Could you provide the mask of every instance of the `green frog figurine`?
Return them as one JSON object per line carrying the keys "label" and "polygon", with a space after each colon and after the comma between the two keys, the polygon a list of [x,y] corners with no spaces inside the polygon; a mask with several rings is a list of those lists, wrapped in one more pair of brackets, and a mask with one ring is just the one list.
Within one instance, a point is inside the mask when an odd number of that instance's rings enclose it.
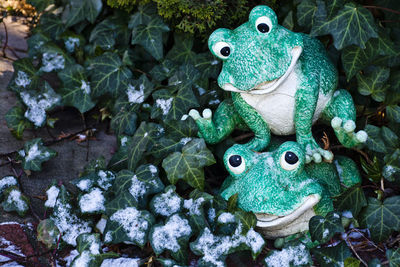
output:
{"label": "green frog figurine", "polygon": [[297,141],[306,153],[306,162],[321,162],[323,158],[329,161],[333,160],[333,154],[329,151],[322,149],[313,138],[311,131],[312,124],[320,118],[331,124],[339,141],[346,147],[353,147],[365,142],[367,138],[366,131],[355,132],[355,122],[356,114],[354,105],[351,95],[345,90],[337,90],[338,80],[337,70],[329,59],[323,45],[316,39],[302,33],[294,33],[277,24],[277,17],[273,10],[266,6],[256,6],[249,15],[249,21],[233,30],[221,28],[213,32],[208,41],[209,48],[214,55],[223,61],[223,67],[218,79],[219,86],[224,90],[232,92],[232,99],[225,100],[219,105],[213,117],[210,109],[204,109],[202,117],[197,110],[192,110],[188,113],[197,123],[199,130],[199,134],[207,143],[214,144],[219,142],[229,135],[235,128],[247,127],[255,133],[255,137],[244,146],[252,150],[261,151],[267,147],[270,141],[271,133],[278,135],[288,135],[296,133]]}
{"label": "green frog figurine", "polygon": [[227,200],[234,194],[238,193],[238,206],[244,210],[254,212],[257,218],[257,228],[268,238],[276,238],[290,235],[308,230],[308,223],[311,217],[318,215],[324,216],[333,209],[332,197],[339,195],[344,189],[360,183],[361,178],[356,165],[351,159],[343,156],[336,156],[332,163],[323,162],[318,164],[314,163],[305,164],[305,154],[301,146],[295,142],[288,141],[282,144],[275,151],[261,153],[252,151],[247,147],[236,144],[227,150],[224,156],[224,163],[230,175],[224,182],[221,189],[221,196]]}

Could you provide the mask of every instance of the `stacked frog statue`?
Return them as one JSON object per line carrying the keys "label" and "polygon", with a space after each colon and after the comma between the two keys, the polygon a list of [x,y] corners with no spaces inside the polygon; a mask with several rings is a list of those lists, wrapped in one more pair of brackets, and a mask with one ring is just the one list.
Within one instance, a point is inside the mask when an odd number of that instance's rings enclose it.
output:
{"label": "stacked frog statue", "polygon": [[[224,157],[226,166],[231,175],[223,184],[221,195],[226,199],[238,192],[238,204],[242,209],[255,212],[258,220],[257,224],[268,237],[284,236],[308,229],[308,220],[315,214],[324,215],[333,209],[332,197],[340,193],[341,185],[351,186],[360,182],[360,177],[356,165],[349,158],[337,157],[333,161],[333,153],[319,146],[312,135],[311,129],[314,122],[319,119],[330,123],[339,141],[346,147],[351,148],[360,145],[366,141],[367,135],[365,131],[355,132],[355,123],[356,113],[351,95],[345,90],[337,90],[338,75],[323,46],[318,40],[305,34],[292,32],[277,24],[277,17],[273,10],[266,6],[257,6],[250,12],[249,21],[233,30],[219,28],[211,35],[208,42],[211,52],[223,62],[222,70],[218,78],[218,84],[223,90],[231,91],[232,98],[223,101],[212,116],[211,109],[204,109],[202,116],[194,109],[188,113],[197,123],[200,137],[210,144],[218,143],[226,137],[236,128],[247,128],[254,132],[255,136],[250,142],[241,145],[237,144],[227,150]],[[286,142],[273,152],[256,153],[267,149],[271,140],[271,133],[278,135],[296,134],[296,142]]]}

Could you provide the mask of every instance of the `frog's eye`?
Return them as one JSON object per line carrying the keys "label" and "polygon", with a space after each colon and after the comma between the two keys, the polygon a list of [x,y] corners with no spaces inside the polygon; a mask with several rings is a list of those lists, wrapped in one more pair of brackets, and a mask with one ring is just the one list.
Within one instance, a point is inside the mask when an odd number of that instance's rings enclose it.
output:
{"label": "frog's eye", "polygon": [[294,170],[300,163],[298,156],[293,152],[289,151],[287,151],[281,155],[280,160],[280,164],[283,169],[290,171],[290,170]]}
{"label": "frog's eye", "polygon": [[219,57],[222,59],[226,59],[231,53],[231,48],[229,44],[225,42],[217,42],[213,47],[214,53]]}
{"label": "frog's eye", "polygon": [[260,33],[269,33],[271,31],[272,27],[272,23],[270,18],[266,16],[261,16],[256,20],[255,25],[257,29]]}
{"label": "frog's eye", "polygon": [[244,171],[246,166],[245,167],[245,162],[243,158],[241,156],[237,155],[233,155],[229,157],[228,164],[230,170],[235,174],[240,174]]}

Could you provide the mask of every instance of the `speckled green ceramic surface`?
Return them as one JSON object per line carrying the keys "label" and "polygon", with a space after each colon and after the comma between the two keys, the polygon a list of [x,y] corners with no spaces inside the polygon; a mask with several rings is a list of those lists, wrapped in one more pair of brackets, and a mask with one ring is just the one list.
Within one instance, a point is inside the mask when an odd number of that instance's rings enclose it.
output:
{"label": "speckled green ceramic surface", "polygon": [[273,10],[266,6],[256,6],[249,15],[249,21],[233,30],[225,29],[217,29],[210,37],[208,42],[211,52],[224,62],[218,81],[219,86],[224,90],[232,92],[232,99],[221,103],[213,117],[210,109],[204,110],[202,116],[195,110],[191,110],[189,114],[195,120],[199,127],[199,135],[211,144],[218,143],[239,126],[245,125],[255,133],[255,138],[243,146],[252,150],[261,151],[267,147],[270,141],[271,132],[278,135],[287,135],[296,133],[297,141],[305,152],[306,162],[321,162],[323,158],[331,161],[333,157],[331,152],[324,150],[318,146],[311,133],[311,126],[318,118],[322,117],[331,124],[340,142],[347,147],[353,147],[366,141],[367,136],[364,131],[355,132],[355,108],[350,94],[344,90],[337,90],[338,75],[323,46],[318,40],[305,34],[292,32],[277,24],[277,17]]}
{"label": "speckled green ceramic surface", "polygon": [[238,206],[247,211],[252,211],[257,215],[258,221],[257,225],[269,237],[284,236],[308,229],[308,220],[315,215],[324,215],[333,210],[332,197],[340,194],[342,190],[341,184],[348,188],[361,182],[361,178],[355,164],[351,159],[338,155],[332,163],[323,162],[318,164],[314,163],[305,164],[305,154],[301,146],[295,142],[285,142],[272,152],[257,153],[244,146],[236,145],[227,150],[224,156],[224,163],[230,175],[225,181],[221,189],[221,196],[226,200],[234,194],[238,194]]}

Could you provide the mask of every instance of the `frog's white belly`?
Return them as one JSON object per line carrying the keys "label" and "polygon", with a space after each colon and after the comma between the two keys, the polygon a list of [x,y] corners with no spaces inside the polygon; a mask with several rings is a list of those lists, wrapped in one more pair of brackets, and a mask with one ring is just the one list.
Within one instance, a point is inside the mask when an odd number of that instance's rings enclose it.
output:
{"label": "frog's white belly", "polygon": [[[272,133],[278,135],[287,135],[295,133],[294,117],[295,115],[295,94],[300,82],[298,72],[295,68],[280,86],[273,91],[269,93],[261,95],[258,95],[246,93],[241,93],[242,98],[251,106],[258,111],[258,112],[268,124]],[[313,123],[319,118],[326,105],[331,97],[331,94],[325,95],[320,92],[316,109],[313,118]]]}

